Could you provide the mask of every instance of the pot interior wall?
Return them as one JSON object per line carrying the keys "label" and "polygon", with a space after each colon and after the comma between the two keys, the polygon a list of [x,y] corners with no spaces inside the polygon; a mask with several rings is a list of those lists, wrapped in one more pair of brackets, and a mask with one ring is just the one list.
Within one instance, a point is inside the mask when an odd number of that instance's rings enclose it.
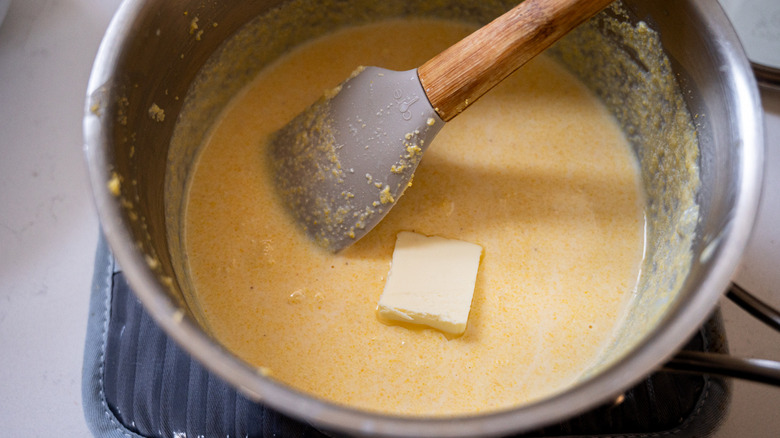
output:
{"label": "pot interior wall", "polygon": [[[202,323],[186,272],[186,256],[181,239],[181,216],[190,168],[211,122],[231,97],[263,67],[290,46],[348,23],[359,23],[384,17],[410,15],[465,19],[483,24],[513,5],[513,1],[432,1],[386,2],[361,0],[321,3],[295,0],[280,8],[277,1],[253,2],[157,2],[139,6],[131,28],[141,30],[121,48],[114,71],[119,72],[98,96],[107,103],[102,117],[108,128],[111,169],[122,183],[119,198],[124,208],[123,221],[172,300],[179,303],[189,316]],[[648,194],[646,256],[640,280],[622,326],[609,352],[593,373],[624,357],[650,336],[706,275],[711,254],[716,254],[719,234],[728,227],[735,201],[739,150],[727,147],[737,143],[738,121],[729,113],[731,93],[704,66],[720,65],[720,52],[690,49],[710,44],[678,22],[695,14],[686,3],[674,1],[632,1],[619,10],[607,10],[560,43],[551,51],[601,97],[623,126],[641,163],[643,181]],[[641,20],[660,32],[660,38],[637,23]],[[647,53],[663,47],[669,59]],[[241,65],[231,70],[224,65]]]}

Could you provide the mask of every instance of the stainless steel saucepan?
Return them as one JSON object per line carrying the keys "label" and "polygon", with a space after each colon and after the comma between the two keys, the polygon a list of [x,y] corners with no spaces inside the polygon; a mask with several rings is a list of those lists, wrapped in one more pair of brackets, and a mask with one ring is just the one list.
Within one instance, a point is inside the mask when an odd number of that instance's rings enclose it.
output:
{"label": "stainless steel saucepan", "polygon": [[[642,177],[648,193],[648,248],[639,288],[630,305],[625,323],[604,358],[577,383],[557,395],[506,411],[445,419],[386,416],[338,406],[299,392],[266,377],[223,347],[203,326],[194,307],[182,253],[179,222],[188,171],[209,121],[217,115],[231,93],[238,90],[262,67],[294,43],[343,24],[336,12],[352,14],[355,21],[370,20],[381,14],[423,15],[486,21],[512,6],[513,1],[425,0],[395,2],[334,0],[330,2],[280,1],[125,0],[114,17],[101,44],[88,85],[84,122],[86,158],[102,228],[115,256],[140,300],[159,325],[200,362],[250,397],[321,428],[359,435],[408,436],[490,436],[533,429],[571,416],[611,399],[666,363],[709,316],[728,287],[749,236],[757,209],[763,166],[763,124],[758,92],[750,67],[735,34],[717,2],[704,0],[627,0],[591,20],[581,32],[561,42],[551,52],[578,74],[604,101],[622,123],[642,165]],[[252,68],[208,72],[215,54],[242,48],[256,63]],[[668,62],[654,68],[644,56],[653,45],[621,35],[622,28],[654,32]],[[263,25],[288,9],[299,8],[298,19],[289,21],[275,44],[263,45]],[[696,139],[691,150],[667,132],[677,119],[694,123]],[[222,44],[246,25],[256,25],[258,40],[243,47],[227,47]],[[211,99],[210,104],[189,108],[194,93],[207,93],[221,87],[227,97]],[[177,131],[176,121],[185,107],[196,120],[185,132]],[[670,90],[681,99],[682,107],[672,106],[662,89]],[[624,104],[644,92],[648,107]],[[685,368],[688,358],[677,358],[677,368]],[[174,135],[192,141],[171,142]]]}

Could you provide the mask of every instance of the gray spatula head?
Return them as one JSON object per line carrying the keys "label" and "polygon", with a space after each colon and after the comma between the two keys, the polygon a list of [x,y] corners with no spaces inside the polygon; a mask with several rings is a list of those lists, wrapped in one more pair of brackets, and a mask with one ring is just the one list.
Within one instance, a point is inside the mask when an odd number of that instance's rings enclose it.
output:
{"label": "gray spatula head", "polygon": [[297,223],[320,245],[332,251],[344,249],[362,237],[382,219],[407,188],[424,151],[444,124],[428,101],[415,70],[397,72],[369,66],[354,75],[329,95],[323,97],[273,136],[269,150],[278,192]]}

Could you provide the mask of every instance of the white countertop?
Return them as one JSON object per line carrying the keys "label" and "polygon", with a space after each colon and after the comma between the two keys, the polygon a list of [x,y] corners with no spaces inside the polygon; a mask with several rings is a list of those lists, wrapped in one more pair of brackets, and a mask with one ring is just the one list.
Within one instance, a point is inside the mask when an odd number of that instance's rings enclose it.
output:
{"label": "white countertop", "polygon": [[[90,437],[82,412],[81,397],[81,367],[93,262],[98,232],[98,223],[87,181],[83,157],[81,123],[87,79],[100,40],[120,0],[13,0],[5,21],[0,28],[0,236],[0,392],[0,436],[19,437]],[[775,225],[780,214],[780,163],[780,93],[763,92],[768,135],[766,189],[757,229],[736,280],[751,291],[780,308],[780,233]],[[731,412],[717,437],[774,437],[780,435],[780,389],[741,382],[736,382]],[[780,360],[780,336],[745,315],[728,301],[723,305],[731,349],[734,354]]]}

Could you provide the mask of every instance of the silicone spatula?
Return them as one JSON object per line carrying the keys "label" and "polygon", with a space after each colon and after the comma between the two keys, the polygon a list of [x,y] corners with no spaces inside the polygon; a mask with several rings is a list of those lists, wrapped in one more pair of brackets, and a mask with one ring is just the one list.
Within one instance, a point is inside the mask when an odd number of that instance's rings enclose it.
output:
{"label": "silicone spatula", "polygon": [[526,0],[501,16],[431,59],[416,69],[400,72],[374,67],[361,68],[338,87],[317,101],[274,135],[269,148],[278,193],[297,223],[321,246],[332,251],[340,251],[360,239],[384,217],[408,187],[423,153],[446,122],[455,117],[510,74],[574,28],[610,4],[613,0]]}

